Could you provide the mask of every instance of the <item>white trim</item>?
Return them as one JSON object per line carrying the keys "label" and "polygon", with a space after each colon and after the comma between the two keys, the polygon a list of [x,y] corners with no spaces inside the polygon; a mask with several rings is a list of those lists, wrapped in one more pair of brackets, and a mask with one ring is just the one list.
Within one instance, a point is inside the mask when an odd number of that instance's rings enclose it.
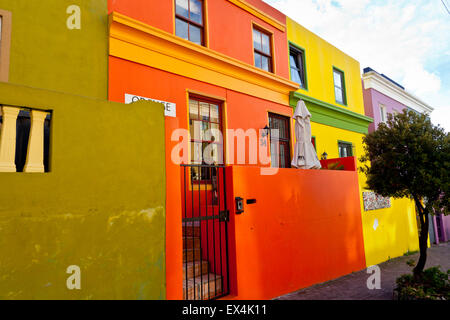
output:
{"label": "white trim", "polygon": [[412,94],[405,90],[404,90],[385,78],[373,71],[367,72],[369,73],[364,73],[362,77],[363,79],[365,89],[373,89],[395,100],[416,111],[420,113],[425,113],[429,114],[435,109]]}
{"label": "white trim", "polygon": [[380,115],[380,122],[386,123],[387,121],[387,113],[386,106],[383,104],[379,103]]}

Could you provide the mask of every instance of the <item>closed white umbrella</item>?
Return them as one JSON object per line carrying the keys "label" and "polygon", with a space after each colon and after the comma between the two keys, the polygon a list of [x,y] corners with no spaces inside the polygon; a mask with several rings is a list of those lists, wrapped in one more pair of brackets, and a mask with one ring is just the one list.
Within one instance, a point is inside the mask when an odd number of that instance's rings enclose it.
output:
{"label": "closed white umbrella", "polygon": [[294,156],[291,165],[293,167],[301,169],[320,169],[321,165],[313,145],[311,141],[311,126],[310,121],[311,115],[308,110],[303,100],[299,100],[293,117],[295,120],[295,126],[296,142],[294,148]]}

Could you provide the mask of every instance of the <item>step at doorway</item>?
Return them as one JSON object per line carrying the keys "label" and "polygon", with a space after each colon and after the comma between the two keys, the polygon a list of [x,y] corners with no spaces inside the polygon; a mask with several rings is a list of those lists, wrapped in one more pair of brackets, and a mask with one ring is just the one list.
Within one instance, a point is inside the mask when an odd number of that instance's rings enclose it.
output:
{"label": "step at doorway", "polygon": [[[221,298],[229,294],[228,222],[229,218],[226,201],[225,166],[192,165],[182,165],[183,208],[182,231],[183,251],[183,300],[209,300]],[[202,180],[198,173],[202,172],[209,180]]]}

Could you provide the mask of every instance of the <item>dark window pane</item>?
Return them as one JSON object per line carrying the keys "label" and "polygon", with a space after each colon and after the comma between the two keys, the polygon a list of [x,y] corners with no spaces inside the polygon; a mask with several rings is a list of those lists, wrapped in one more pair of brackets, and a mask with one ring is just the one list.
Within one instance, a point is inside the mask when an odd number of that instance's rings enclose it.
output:
{"label": "dark window pane", "polygon": [[209,121],[210,119],[210,107],[209,103],[204,102],[200,102],[200,119],[204,121]]}
{"label": "dark window pane", "polygon": [[258,30],[254,29],[253,28],[253,33],[254,49],[257,50],[262,51],[261,34]]}
{"label": "dark window pane", "polygon": [[280,168],[286,168],[286,165],[284,159],[285,161],[285,147],[287,147],[283,144],[280,144]]}
{"label": "dark window pane", "polygon": [[299,66],[297,62],[298,61],[298,57],[297,54],[293,53],[291,53],[290,56],[290,66],[292,67],[296,67],[294,68],[299,69]]}
{"label": "dark window pane", "polygon": [[26,158],[27,154],[29,137],[31,124],[30,113],[29,111],[20,111],[19,115],[16,122],[16,146],[15,163],[17,172],[23,172],[24,167],[26,162]]}
{"label": "dark window pane", "polygon": [[334,82],[335,86],[342,88],[341,87],[341,82],[342,84],[341,75],[339,72],[335,71],[334,72]]}
{"label": "dark window pane", "polygon": [[274,167],[279,167],[279,160],[278,151],[276,147],[276,143],[275,141],[271,141],[270,147],[271,151],[271,166]]}
{"label": "dark window pane", "polygon": [[255,58],[255,65],[257,68],[261,68],[261,55],[257,53],[254,54]]}
{"label": "dark window pane", "polygon": [[300,84],[300,85],[303,89],[305,86],[305,82],[304,67],[303,52],[300,51],[291,47],[290,50],[290,58],[291,76],[291,80]]}
{"label": "dark window pane", "polygon": [[190,119],[192,119],[196,120],[200,119],[199,114],[199,105],[198,101],[190,99],[189,101]]}
{"label": "dark window pane", "polygon": [[210,113],[211,121],[214,122],[219,122],[219,106],[214,104],[211,104],[210,107]]}
{"label": "dark window pane", "polygon": [[49,161],[50,151],[50,129],[51,119],[51,115],[49,115],[45,121],[44,124],[44,166],[45,172],[50,172],[50,165]]}
{"label": "dark window pane", "polygon": [[299,85],[303,87],[303,84],[300,76],[300,72],[296,69],[295,68],[291,68],[291,80],[295,82],[301,84]]}
{"label": "dark window pane", "polygon": [[203,25],[203,13],[202,2],[198,0],[190,0],[190,20]]}
{"label": "dark window pane", "polygon": [[186,18],[189,18],[189,0],[177,0],[176,3],[176,8],[175,10],[177,14]]}
{"label": "dark window pane", "polygon": [[201,45],[202,43],[202,30],[199,28],[191,24],[189,27],[189,31],[190,37],[189,35],[189,40],[197,44]]}
{"label": "dark window pane", "polygon": [[264,70],[269,71],[270,71],[269,58],[268,58],[264,56],[262,56],[261,68]]}
{"label": "dark window pane", "polygon": [[176,35],[184,39],[189,40],[188,31],[188,24],[185,22],[177,18],[176,21]]}
{"label": "dark window pane", "polygon": [[[272,167],[289,168],[290,166],[290,139],[289,124],[290,118],[270,113],[269,116],[269,126],[271,130],[270,143]],[[275,133],[277,129],[278,133],[278,139],[275,138]]]}
{"label": "dark window pane", "polygon": [[335,88],[335,92],[336,100],[337,102],[343,104],[343,97],[342,90],[339,88]]}
{"label": "dark window pane", "polygon": [[270,43],[269,36],[265,34],[262,34],[262,51],[267,54],[270,55],[271,55],[270,48]]}
{"label": "dark window pane", "polygon": [[190,0],[176,0],[176,14],[180,15],[184,17],[189,18],[189,6],[188,1]]}
{"label": "dark window pane", "polygon": [[339,143],[339,156],[342,157],[349,157],[353,156],[353,154],[352,145],[348,143]]}

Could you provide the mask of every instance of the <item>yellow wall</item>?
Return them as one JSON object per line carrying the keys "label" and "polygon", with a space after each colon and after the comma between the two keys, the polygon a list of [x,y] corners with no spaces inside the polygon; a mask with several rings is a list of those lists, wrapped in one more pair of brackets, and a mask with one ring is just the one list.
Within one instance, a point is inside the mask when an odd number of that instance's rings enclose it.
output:
{"label": "yellow wall", "polygon": [[[391,208],[382,209],[370,211],[364,211],[362,197],[362,193],[366,184],[366,178],[363,173],[359,173],[359,179],[364,242],[366,261],[367,266],[378,264],[392,258],[400,256],[410,251],[416,251],[419,249],[418,244],[418,234],[414,204],[410,199],[395,199],[391,198]],[[325,150],[330,159],[339,157],[338,146],[338,140],[352,142],[354,155],[358,158],[363,154],[362,134],[357,133],[320,124],[312,123],[312,133],[316,138],[316,144],[319,157]],[[378,222],[378,228],[374,229],[375,218]]]}
{"label": "yellow wall", "polygon": [[335,101],[333,74],[333,66],[338,68],[344,71],[345,79],[347,102],[347,106],[342,106],[343,108],[360,114],[364,114],[364,108],[360,70],[360,65],[358,61],[352,58],[294,21],[288,18],[287,20],[288,36],[288,41],[305,50],[307,90],[301,89],[298,92],[334,105],[339,106]]}
{"label": "yellow wall", "polygon": [[[352,58],[292,20],[287,18],[288,40],[305,51],[307,88],[298,90],[302,94],[356,113],[364,115],[364,106],[359,62]],[[369,211],[364,211],[362,196],[366,182],[365,174],[359,173],[359,182],[365,253],[367,266],[373,265],[418,249],[418,235],[414,203],[407,199],[391,200],[391,208]],[[358,158],[363,155],[363,134],[352,131],[334,127],[332,121],[328,125],[312,122],[312,133],[316,138],[317,151],[319,158],[322,153],[326,152],[329,158],[339,158],[338,140],[352,142],[354,155]],[[335,100],[333,74],[333,66],[343,70],[345,75],[347,106],[338,105]],[[378,226],[374,229],[375,220],[379,221]],[[315,118],[313,114],[313,122]],[[358,167],[362,164],[358,163]]]}

